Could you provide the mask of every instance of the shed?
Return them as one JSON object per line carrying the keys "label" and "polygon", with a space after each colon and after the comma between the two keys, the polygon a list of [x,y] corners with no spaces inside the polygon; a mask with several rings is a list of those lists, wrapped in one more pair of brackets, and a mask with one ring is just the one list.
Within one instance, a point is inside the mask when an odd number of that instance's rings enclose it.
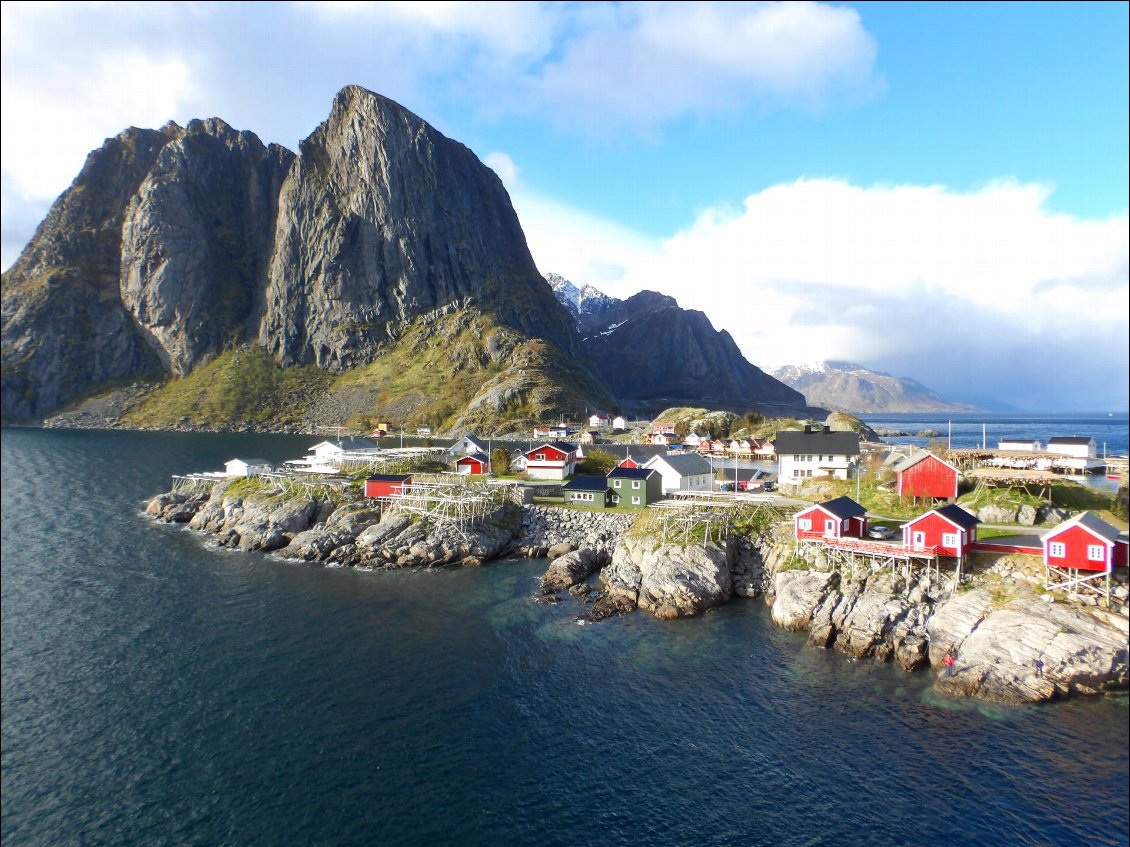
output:
{"label": "shed", "polygon": [[269,472],[272,467],[271,463],[267,460],[259,458],[234,458],[225,463],[225,476],[230,477],[247,477]]}
{"label": "shed", "polygon": [[397,495],[404,493],[406,488],[412,484],[412,475],[401,475],[379,474],[367,478],[364,485],[364,495],[369,498],[374,498]]}
{"label": "shed", "polygon": [[455,461],[456,472],[461,474],[478,475],[482,475],[489,472],[489,458],[483,453],[472,453],[461,457]]}

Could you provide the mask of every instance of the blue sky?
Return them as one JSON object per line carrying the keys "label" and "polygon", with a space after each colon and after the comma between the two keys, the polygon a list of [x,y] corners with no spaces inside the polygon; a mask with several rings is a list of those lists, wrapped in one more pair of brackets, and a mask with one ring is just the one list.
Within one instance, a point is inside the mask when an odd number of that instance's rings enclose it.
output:
{"label": "blue sky", "polygon": [[293,149],[325,116],[335,91],[353,82],[390,96],[472,149],[504,178],[539,267],[623,297],[645,288],[661,289],[729,331],[752,362],[766,369],[826,358],[847,359],[916,379],[957,400],[1032,409],[1127,409],[1129,7],[1124,3],[601,4],[536,3],[3,4],[2,98],[3,263],[7,268],[92,148],[127,125],[150,126],[214,115]]}

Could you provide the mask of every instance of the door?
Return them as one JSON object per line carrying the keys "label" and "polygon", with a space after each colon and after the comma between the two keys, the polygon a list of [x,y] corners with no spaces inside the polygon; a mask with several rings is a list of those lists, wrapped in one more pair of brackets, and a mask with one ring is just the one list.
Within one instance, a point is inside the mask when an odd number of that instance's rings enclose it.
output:
{"label": "door", "polygon": [[837,537],[837,521],[829,519],[826,519],[825,524],[825,537],[830,537],[832,538]]}
{"label": "door", "polygon": [[926,547],[926,534],[922,531],[913,531],[912,536],[912,547],[919,549]]}

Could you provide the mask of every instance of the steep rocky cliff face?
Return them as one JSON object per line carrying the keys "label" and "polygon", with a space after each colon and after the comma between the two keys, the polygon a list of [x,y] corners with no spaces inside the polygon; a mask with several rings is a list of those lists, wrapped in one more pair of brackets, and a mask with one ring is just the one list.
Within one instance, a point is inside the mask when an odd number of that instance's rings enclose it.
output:
{"label": "steep rocky cliff face", "polygon": [[[347,87],[335,98],[329,118],[300,146],[300,156],[214,119],[154,130],[127,130],[90,155],[84,169],[55,205],[3,282],[3,415],[6,420],[42,416],[104,384],[155,376],[183,377],[227,350],[249,342],[266,348],[281,366],[314,365],[338,374],[380,360],[412,323],[470,309],[517,336],[544,342],[546,364],[528,362],[531,372],[544,371],[542,383],[589,395],[605,395],[607,389],[588,372],[571,318],[539,276],[502,182],[469,151],[392,101],[358,87]],[[518,379],[505,399],[517,407],[527,400]],[[553,390],[538,395],[540,403],[554,404]],[[431,392],[445,392],[438,378]]]}
{"label": "steep rocky cliff face", "polygon": [[[673,297],[646,290],[623,301],[608,297],[587,286],[586,308],[573,311],[585,348],[599,373],[622,404],[649,411],[675,406],[702,406],[741,413],[755,409],[777,414],[805,408],[805,396],[766,374],[747,361],[727,331],[717,331],[703,312],[682,309]],[[557,276],[549,276],[559,299],[567,300],[576,287]]]}

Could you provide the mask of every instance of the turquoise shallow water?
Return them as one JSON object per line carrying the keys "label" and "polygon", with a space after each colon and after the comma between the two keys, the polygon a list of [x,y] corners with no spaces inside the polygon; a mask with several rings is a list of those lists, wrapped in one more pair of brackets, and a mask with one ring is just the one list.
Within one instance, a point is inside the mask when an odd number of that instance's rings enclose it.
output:
{"label": "turquoise shallow water", "polygon": [[700,619],[665,624],[637,614],[590,627],[576,626],[572,600],[550,608],[529,602],[544,563],[497,563],[476,569],[397,573],[330,570],[217,549],[184,529],[153,524],[139,514],[145,497],[167,488],[169,473],[214,468],[238,453],[280,460],[302,453],[308,438],[3,430],[3,577],[2,840],[8,845],[341,844],[1127,844],[1129,733],[1127,699],[1076,701],[1044,707],[1006,708],[945,700],[932,693],[927,677],[808,648],[801,637],[774,629],[760,601],[735,602]]}

